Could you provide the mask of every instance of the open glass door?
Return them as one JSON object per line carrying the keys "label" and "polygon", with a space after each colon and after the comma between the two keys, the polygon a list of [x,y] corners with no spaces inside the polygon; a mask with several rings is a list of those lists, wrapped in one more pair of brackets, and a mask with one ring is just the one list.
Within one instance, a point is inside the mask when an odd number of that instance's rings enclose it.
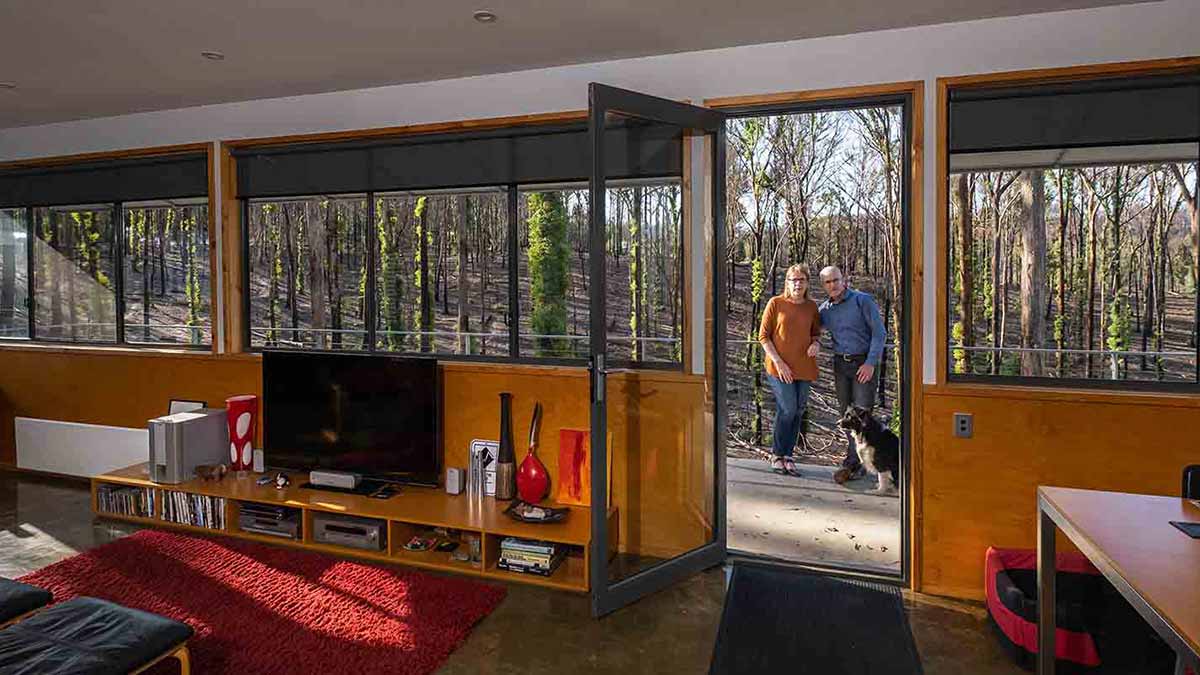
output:
{"label": "open glass door", "polygon": [[[715,111],[594,83],[589,86],[589,129],[592,153],[589,247],[590,299],[592,526],[588,565],[594,615],[603,615],[725,559],[724,459],[725,398],[722,365],[725,347],[723,306],[726,293],[721,253],[724,249],[724,115]],[[657,167],[667,167],[660,179],[648,178]]]}

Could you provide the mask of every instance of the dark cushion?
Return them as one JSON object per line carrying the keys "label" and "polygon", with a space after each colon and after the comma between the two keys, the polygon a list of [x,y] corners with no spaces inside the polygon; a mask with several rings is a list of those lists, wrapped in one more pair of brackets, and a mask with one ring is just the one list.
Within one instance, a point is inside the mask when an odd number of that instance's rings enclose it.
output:
{"label": "dark cushion", "polygon": [[0,577],[0,625],[50,603],[54,597],[49,591],[27,584]]}
{"label": "dark cushion", "polygon": [[127,673],[146,664],[187,640],[194,632],[188,625],[168,618],[94,598],[80,597],[58,604],[0,631],[0,675],[81,675]]}

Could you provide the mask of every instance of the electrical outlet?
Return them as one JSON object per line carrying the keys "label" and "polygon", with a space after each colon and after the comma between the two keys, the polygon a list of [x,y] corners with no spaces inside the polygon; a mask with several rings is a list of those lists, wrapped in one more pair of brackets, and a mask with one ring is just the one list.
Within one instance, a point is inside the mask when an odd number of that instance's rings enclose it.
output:
{"label": "electrical outlet", "polygon": [[973,415],[968,413],[954,413],[954,433],[956,437],[965,438],[971,438],[973,435]]}

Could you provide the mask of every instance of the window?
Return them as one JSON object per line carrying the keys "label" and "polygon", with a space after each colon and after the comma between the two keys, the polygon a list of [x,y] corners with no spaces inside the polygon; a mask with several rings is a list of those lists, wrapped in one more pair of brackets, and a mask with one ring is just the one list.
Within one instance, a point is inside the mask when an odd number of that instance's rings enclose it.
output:
{"label": "window", "polygon": [[209,218],[207,202],[202,200],[172,202],[152,202],[123,206],[123,287],[125,340],[131,343],[167,343],[197,345],[211,345],[210,272],[207,229]]}
{"label": "window", "polygon": [[29,309],[27,240],[24,209],[0,209],[0,339],[29,337]]}
{"label": "window", "polygon": [[506,190],[489,189],[469,192],[391,193],[376,195],[376,217],[379,242],[375,277],[378,281],[378,321],[376,329],[376,348],[386,351],[475,355],[509,355],[509,228]]}
{"label": "window", "polygon": [[520,193],[518,204],[518,226],[520,318],[518,328],[520,353],[538,357],[586,359],[590,353],[590,306],[587,282],[589,271],[589,197],[587,185],[566,188],[529,189]]}
{"label": "window", "polygon": [[[248,342],[251,348],[345,349],[540,361],[582,361],[589,355],[588,134],[585,126],[571,125],[431,135],[371,142],[263,147],[236,151],[238,192],[244,204]],[[608,132],[613,146],[608,211],[608,336],[613,362],[679,365],[682,339],[681,145],[678,130],[643,124]]]}
{"label": "window", "polygon": [[77,342],[115,342],[117,337],[113,239],[114,235],[113,205],[38,208],[32,209],[34,240],[32,264],[35,281],[33,291],[36,336],[40,339]]}
{"label": "window", "polygon": [[948,226],[948,367],[950,380],[1013,380],[1033,383],[1059,381],[1132,388],[1194,385],[1198,382],[1197,351],[1197,168],[1200,161],[1200,80],[1173,77],[1111,80],[951,94]]}
{"label": "window", "polygon": [[283,200],[252,200],[247,204],[248,228],[248,296],[250,344],[254,347],[291,347],[342,350],[362,350],[366,348],[367,287],[368,203],[364,195],[303,197]]}
{"label": "window", "polygon": [[201,152],[0,170],[0,338],[75,343],[181,345],[207,348],[212,345],[210,277],[207,152]]}

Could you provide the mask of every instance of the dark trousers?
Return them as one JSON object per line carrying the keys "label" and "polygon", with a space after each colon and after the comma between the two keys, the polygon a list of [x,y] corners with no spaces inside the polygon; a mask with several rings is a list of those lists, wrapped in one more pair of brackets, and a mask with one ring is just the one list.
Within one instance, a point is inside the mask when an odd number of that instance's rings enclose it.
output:
{"label": "dark trousers", "polygon": [[811,388],[811,381],[795,380],[789,384],[767,373],[767,379],[775,398],[776,408],[773,436],[773,454],[778,457],[791,457],[798,437]]}
{"label": "dark trousers", "polygon": [[[839,414],[844,415],[851,404],[869,410],[873,409],[880,374],[878,365],[872,378],[866,384],[857,381],[857,371],[866,361],[866,355],[853,355],[848,358],[835,354],[833,358],[833,369],[835,389],[839,407]],[[846,432],[847,453],[842,466],[855,472],[861,465],[852,436]]]}

